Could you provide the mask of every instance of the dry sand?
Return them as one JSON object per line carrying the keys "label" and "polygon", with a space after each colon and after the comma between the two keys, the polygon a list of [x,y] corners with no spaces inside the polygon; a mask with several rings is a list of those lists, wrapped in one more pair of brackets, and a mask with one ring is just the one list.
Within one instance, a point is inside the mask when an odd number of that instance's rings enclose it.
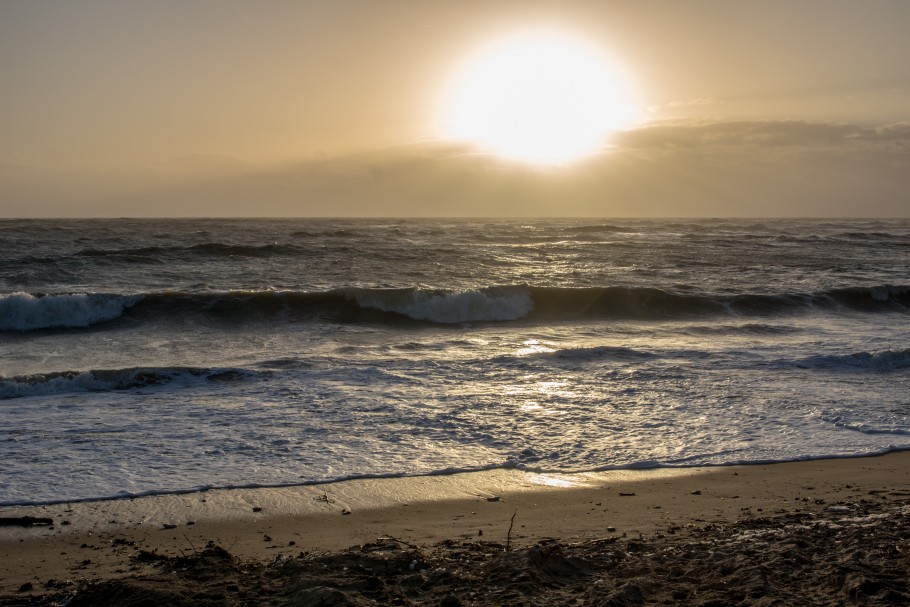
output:
{"label": "dry sand", "polygon": [[325,485],[268,489],[218,490],[185,494],[1,510],[0,517],[48,517],[53,526],[0,527],[0,604],[263,604],[332,605],[387,604],[602,604],[606,605],[681,604],[909,604],[910,538],[910,451],[875,457],[747,466],[551,475],[505,470],[432,477],[357,480]]}

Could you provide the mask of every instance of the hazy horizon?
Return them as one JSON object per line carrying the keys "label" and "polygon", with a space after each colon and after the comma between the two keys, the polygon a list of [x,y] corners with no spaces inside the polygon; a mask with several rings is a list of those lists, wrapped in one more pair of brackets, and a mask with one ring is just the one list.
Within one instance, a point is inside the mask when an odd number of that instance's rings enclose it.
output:
{"label": "hazy horizon", "polygon": [[[0,80],[3,90],[0,117],[0,217],[910,217],[910,42],[905,34],[910,5],[896,0],[781,2],[604,2],[582,1],[417,2],[398,0],[374,2],[158,2],[154,4],[77,0],[65,3],[6,3],[0,6]],[[610,88],[588,106],[540,102],[549,92],[543,63],[562,47],[513,47],[534,56],[527,65],[509,64],[480,85],[457,77],[470,64],[476,72],[498,61],[479,52],[525,31],[554,32],[612,65]],[[576,137],[596,136],[596,149],[559,161],[535,162],[548,151],[534,131],[542,121],[541,132],[555,140],[575,128]],[[499,112],[454,131],[440,125],[454,121],[453,100],[467,95],[470,103],[500,104]],[[533,82],[519,93],[494,87],[524,68]],[[529,109],[533,112],[502,139],[501,124]],[[569,54],[554,70],[570,71],[587,59]],[[509,156],[535,146],[532,162]],[[606,110],[624,119],[600,123]],[[480,93],[469,86],[494,88]]]}

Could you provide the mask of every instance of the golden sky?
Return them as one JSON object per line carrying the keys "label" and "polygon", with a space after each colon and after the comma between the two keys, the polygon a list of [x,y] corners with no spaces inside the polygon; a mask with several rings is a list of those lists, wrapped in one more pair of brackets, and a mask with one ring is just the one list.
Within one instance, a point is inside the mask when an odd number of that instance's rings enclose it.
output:
{"label": "golden sky", "polygon": [[[574,215],[597,216],[909,216],[910,209],[910,3],[903,0],[690,0],[506,1],[338,0],[315,1],[155,0],[11,0],[0,3],[0,216],[337,216]],[[481,140],[463,141],[441,126],[454,99],[467,87],[457,76],[465,66],[495,62],[481,51],[519,32],[550,31],[604,59],[623,77],[623,94],[608,88],[594,105],[565,108],[554,101],[515,128],[558,134],[581,128],[598,148],[578,158],[561,158],[554,164],[511,157],[483,141],[486,132],[529,110],[548,89],[566,88],[569,103],[588,94],[535,78],[555,51],[544,45],[520,47],[519,57],[533,57],[524,66],[508,63],[489,78],[502,113],[466,128]],[[622,101],[627,120],[600,131],[577,126],[595,122],[611,96]],[[525,103],[494,87],[505,72],[528,69],[532,88],[521,89]],[[554,69],[564,72],[585,61],[572,58]],[[534,146],[518,137],[508,153]],[[563,115],[549,125],[546,112]]]}

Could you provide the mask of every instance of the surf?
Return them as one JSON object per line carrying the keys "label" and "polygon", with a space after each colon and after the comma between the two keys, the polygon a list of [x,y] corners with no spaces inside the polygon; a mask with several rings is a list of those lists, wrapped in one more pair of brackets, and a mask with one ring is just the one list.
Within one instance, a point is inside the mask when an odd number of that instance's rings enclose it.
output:
{"label": "surf", "polygon": [[242,321],[270,320],[279,322],[301,320],[355,323],[398,324],[412,322],[443,324],[525,322],[542,323],[588,319],[681,320],[716,317],[757,318],[783,314],[859,312],[864,313],[890,312],[905,313],[910,309],[910,286],[880,285],[865,287],[849,287],[809,293],[753,293],[725,295],[684,293],[653,287],[539,287],[524,285],[504,285],[472,289],[388,288],[345,287],[321,291],[276,290],[209,292],[165,292],[130,294],[79,293],[38,295],[21,292],[0,296],[0,331],[85,328],[128,316],[138,322],[164,320],[177,316]]}

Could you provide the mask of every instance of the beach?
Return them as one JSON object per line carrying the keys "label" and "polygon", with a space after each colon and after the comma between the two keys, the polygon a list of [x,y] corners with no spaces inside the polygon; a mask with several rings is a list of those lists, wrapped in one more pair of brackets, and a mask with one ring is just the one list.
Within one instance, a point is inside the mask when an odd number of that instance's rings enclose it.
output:
{"label": "beach", "polygon": [[910,348],[908,265],[910,225],[906,220],[572,219],[309,219],[79,220],[0,221],[0,404],[0,596],[4,605],[377,605],[907,604],[906,507],[910,494]]}
{"label": "beach", "polygon": [[[739,466],[614,471],[565,475],[502,469],[444,476],[354,480],[329,484],[274,488],[217,490],[129,499],[4,508],[0,516],[50,518],[53,525],[0,527],[0,604],[51,604],[75,596],[73,604],[100,604],[101,597],[136,592],[166,604],[279,604],[294,593],[298,604],[366,604],[377,599],[362,579],[373,578],[374,591],[396,579],[408,604],[496,604],[521,599],[526,604],[548,604],[552,601],[597,604],[651,604],[666,596],[686,604],[707,604],[694,596],[719,580],[713,575],[700,579],[695,570],[714,567],[718,575],[760,575],[766,604],[797,604],[800,591],[781,582],[793,576],[794,558],[807,568],[819,567],[820,582],[807,572],[803,580],[822,604],[899,603],[908,599],[906,576],[894,578],[890,568],[906,569],[910,504],[910,452],[897,452],[881,456]],[[628,566],[632,554],[644,574],[635,575],[619,566],[601,568],[603,558],[618,559]],[[674,599],[660,579],[675,572],[682,577]],[[401,563],[382,574],[369,561]],[[855,561],[842,576],[823,568]],[[603,602],[624,587],[626,602]],[[455,561],[462,563],[463,580],[453,573]],[[673,552],[673,565],[657,566]],[[499,566],[501,576],[483,579]],[[862,563],[882,558],[864,571]]]}

